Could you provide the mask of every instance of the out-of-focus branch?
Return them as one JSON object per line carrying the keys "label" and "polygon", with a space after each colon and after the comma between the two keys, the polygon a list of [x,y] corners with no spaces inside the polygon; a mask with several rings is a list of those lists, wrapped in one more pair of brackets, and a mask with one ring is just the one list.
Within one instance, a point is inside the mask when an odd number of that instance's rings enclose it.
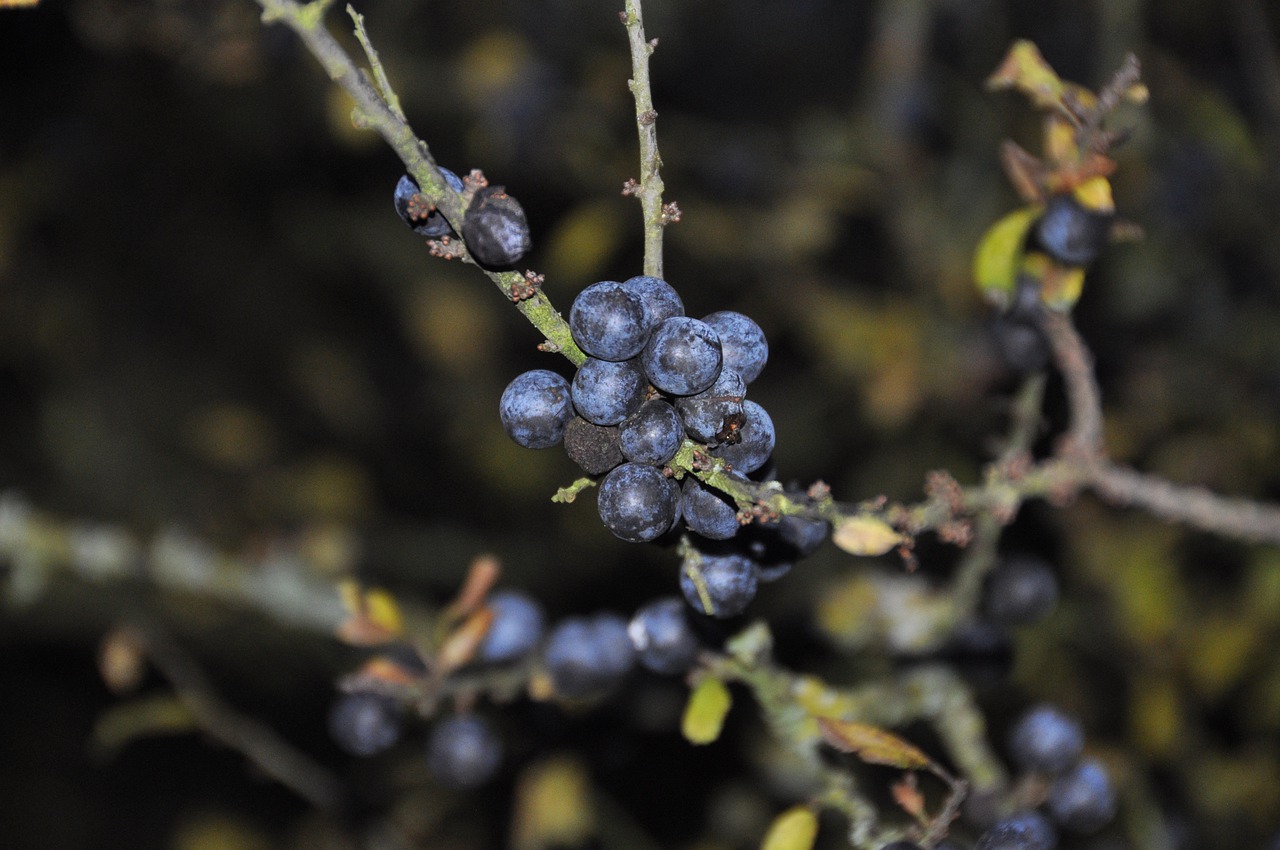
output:
{"label": "out-of-focus branch", "polygon": [[223,744],[241,753],[266,775],[286,786],[318,808],[331,808],[340,802],[342,795],[341,783],[328,770],[289,744],[269,727],[235,709],[223,700],[192,658],[157,625],[135,623],[130,627],[153,664],[173,686],[177,696],[202,730]]}

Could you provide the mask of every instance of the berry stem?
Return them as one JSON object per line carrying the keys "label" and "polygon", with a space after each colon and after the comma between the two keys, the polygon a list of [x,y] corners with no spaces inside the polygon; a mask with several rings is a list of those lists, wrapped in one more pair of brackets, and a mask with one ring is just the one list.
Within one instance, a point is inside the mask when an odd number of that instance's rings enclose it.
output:
{"label": "berry stem", "polygon": [[640,157],[640,178],[638,187],[632,193],[638,196],[641,204],[644,224],[644,274],[659,278],[663,277],[663,231],[669,217],[665,217],[662,199],[664,184],[660,174],[661,159],[657,143],[656,124],[657,113],[653,105],[649,73],[649,58],[658,42],[646,40],[642,13],[641,0],[627,0],[621,18],[628,34],[634,76],[627,83],[635,101]]}

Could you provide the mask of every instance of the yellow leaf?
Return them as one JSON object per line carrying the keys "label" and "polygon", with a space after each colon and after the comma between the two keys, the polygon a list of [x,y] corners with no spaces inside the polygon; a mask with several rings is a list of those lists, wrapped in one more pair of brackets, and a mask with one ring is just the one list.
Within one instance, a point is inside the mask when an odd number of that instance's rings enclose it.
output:
{"label": "yellow leaf", "polygon": [[854,516],[843,519],[836,525],[832,537],[833,543],[846,552],[858,556],[875,556],[884,554],[907,540],[885,522],[877,518],[868,516]]}
{"label": "yellow leaf", "polygon": [[1042,206],[1037,204],[1018,209],[1002,217],[987,230],[980,241],[974,256],[973,273],[976,284],[987,299],[1002,309],[1007,308],[1013,295],[1027,233],[1042,212]]}
{"label": "yellow leaf", "polygon": [[811,850],[816,839],[818,824],[816,814],[809,806],[799,805],[783,812],[774,819],[761,845],[761,850]]}
{"label": "yellow leaf", "polygon": [[1086,180],[1074,189],[1073,193],[1076,199],[1088,210],[1095,213],[1109,214],[1114,212],[1115,208],[1110,183],[1105,177],[1099,176]]}
{"label": "yellow leaf", "polygon": [[1076,266],[1063,266],[1051,261],[1046,266],[1040,281],[1040,293],[1042,302],[1051,309],[1062,312],[1068,311],[1078,300],[1082,292],[1085,276],[1085,268]]}
{"label": "yellow leaf", "polygon": [[341,599],[349,615],[347,620],[338,627],[337,636],[346,643],[357,646],[374,646],[391,642],[399,637],[403,630],[403,621],[398,607],[390,593],[381,589],[362,590],[356,582],[348,580],[341,583],[338,588]]}
{"label": "yellow leaf", "polygon": [[572,756],[561,755],[533,765],[523,771],[516,785],[511,844],[512,850],[542,850],[552,846],[578,847],[586,843],[596,828],[594,804],[590,777],[584,765]]}
{"label": "yellow leaf", "polygon": [[39,0],[0,0],[0,8],[34,7],[38,4]]}
{"label": "yellow leaf", "polygon": [[732,704],[731,695],[726,685],[719,679],[712,677],[706,677],[691,692],[682,721],[682,733],[691,743],[700,745],[711,743],[717,739],[722,729],[724,719]]}
{"label": "yellow leaf", "polygon": [[1018,40],[1011,46],[1000,66],[986,81],[987,87],[994,90],[1015,88],[1027,95],[1036,106],[1043,108],[1057,108],[1061,103],[1064,84],[1045,60],[1034,43],[1026,40]]}
{"label": "yellow leaf", "polygon": [[903,739],[878,727],[861,723],[830,718],[817,718],[823,740],[840,751],[856,754],[864,762],[906,769],[918,769],[931,767],[932,762],[925,753]]}

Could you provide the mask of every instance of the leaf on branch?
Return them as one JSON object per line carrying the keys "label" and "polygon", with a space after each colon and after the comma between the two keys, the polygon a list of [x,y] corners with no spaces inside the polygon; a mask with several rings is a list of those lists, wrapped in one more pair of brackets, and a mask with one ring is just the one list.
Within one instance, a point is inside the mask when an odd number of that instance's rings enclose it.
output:
{"label": "leaf on branch", "polygon": [[707,744],[716,741],[722,729],[724,720],[732,704],[731,694],[723,681],[714,677],[707,677],[698,683],[691,693],[682,720],[682,732],[685,738],[695,745]]}
{"label": "leaf on branch", "polygon": [[473,613],[456,629],[447,638],[435,656],[441,671],[448,672],[463,666],[472,660],[488,632],[495,616],[491,608],[481,608]]}
{"label": "leaf on branch", "polygon": [[1045,60],[1034,43],[1027,40],[1017,40],[1011,46],[1001,64],[985,83],[990,90],[1015,88],[1028,96],[1037,107],[1052,109],[1061,106],[1065,86],[1063,82]]}
{"label": "leaf on branch", "polygon": [[991,226],[982,237],[974,256],[973,275],[978,288],[988,300],[1001,309],[1007,309],[1015,292],[1017,277],[1022,261],[1027,234],[1044,209],[1041,205],[1037,204],[1019,209],[1007,214]]}
{"label": "leaf on branch", "polygon": [[896,803],[908,814],[921,822],[926,818],[925,801],[923,795],[919,790],[915,773],[908,773],[891,786],[891,792]]}
{"label": "leaf on branch", "polygon": [[832,535],[833,542],[845,552],[858,556],[881,556],[907,540],[904,536],[897,532],[886,521],[870,516],[852,516],[842,520],[836,525]]}
{"label": "leaf on branch", "polygon": [[840,751],[854,754],[864,762],[911,770],[929,768],[933,765],[932,760],[922,751],[905,740],[876,726],[832,718],[818,717],[817,721],[824,741]]}
{"label": "leaf on branch", "polygon": [[403,620],[398,606],[391,594],[383,589],[375,588],[363,590],[356,581],[343,581],[339,587],[339,593],[349,617],[336,630],[337,637],[344,642],[354,646],[378,646],[397,640],[403,635]]}
{"label": "leaf on branch", "polygon": [[809,805],[797,805],[779,814],[772,822],[761,844],[761,850],[810,850],[815,843],[818,827],[817,815]]}
{"label": "leaf on branch", "polygon": [[39,3],[39,0],[0,0],[0,8],[34,7]]}
{"label": "leaf on branch", "polygon": [[128,701],[115,705],[103,712],[95,721],[93,734],[94,744],[100,755],[110,756],[134,740],[163,734],[182,734],[194,731],[198,728],[197,720],[189,708],[176,694],[165,694]]}

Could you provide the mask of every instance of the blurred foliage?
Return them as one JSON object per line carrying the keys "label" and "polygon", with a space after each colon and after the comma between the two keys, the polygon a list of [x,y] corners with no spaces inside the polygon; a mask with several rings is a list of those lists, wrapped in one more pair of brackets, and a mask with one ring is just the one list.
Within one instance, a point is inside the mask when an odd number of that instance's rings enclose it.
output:
{"label": "blurred foliage", "polygon": [[[535,349],[535,332],[471,269],[433,260],[391,210],[399,163],[373,136],[350,128],[348,106],[284,29],[262,27],[248,0],[69,0],[0,14],[0,481],[55,513],[147,531],[178,526],[220,548],[253,554],[301,538],[402,597],[443,605],[478,551],[500,556],[508,584],[530,589],[554,615],[610,607],[623,612],[675,586],[671,553],[620,544],[600,528],[589,501],[553,506],[548,497],[576,475],[560,453],[522,451],[503,436],[494,411],[503,385],[523,369],[558,365]],[[1118,117],[1134,131],[1113,181],[1118,214],[1143,226],[1146,240],[1106,251],[1075,313],[1097,356],[1114,455],[1147,470],[1248,496],[1280,498],[1280,6],[1258,0],[1031,4],[996,0],[893,2],[684,0],[646,8],[667,189],[686,214],[668,233],[667,271],[693,315],[739,308],[765,328],[774,353],[752,394],[774,415],[782,479],[826,479],[841,498],[916,497],[930,468],[970,481],[990,451],[1013,383],[987,339],[988,310],[970,283],[971,254],[985,228],[1019,203],[998,169],[1001,138],[1034,145],[1039,128],[1021,99],[981,89],[1012,39],[1031,38],[1063,77],[1096,87],[1134,50],[1152,98]],[[94,727],[117,702],[98,679],[92,648],[119,615],[150,597],[144,588],[103,591],[70,581],[0,616],[0,825],[7,847],[355,848],[368,811],[383,810],[423,847],[752,847],[796,792],[746,709],[733,711],[717,744],[693,749],[680,736],[681,689],[643,677],[622,698],[587,716],[522,702],[500,711],[509,757],[503,781],[470,797],[444,794],[426,781],[416,740],[376,765],[347,763],[324,738],[333,678],[354,662],[330,643],[216,602],[171,599],[163,609],[228,698],[343,774],[362,804],[339,822],[252,776],[240,758],[190,735],[137,741],[105,761],[90,758]],[[1033,699],[1051,698],[1082,714],[1092,743],[1125,781],[1123,819],[1111,832],[1134,847],[1261,846],[1280,802],[1280,558],[1275,551],[1211,539],[1090,502],[1024,512],[1005,544],[1049,556],[1060,568],[1066,599],[1048,623],[1017,634],[1016,664],[1004,678],[975,677],[998,746],[1007,719]],[[625,39],[611,3],[369,0],[359,6],[412,123],[446,167],[483,169],[522,200],[535,233],[531,263],[562,310],[587,282],[639,273],[640,211],[619,190],[637,168]],[[782,659],[840,682],[885,669],[882,657],[835,651],[820,630],[861,646],[853,610],[866,567],[827,547],[752,606],[775,622]],[[953,552],[924,545],[924,583],[947,575]],[[818,846],[838,846],[841,829],[821,829]]]}

